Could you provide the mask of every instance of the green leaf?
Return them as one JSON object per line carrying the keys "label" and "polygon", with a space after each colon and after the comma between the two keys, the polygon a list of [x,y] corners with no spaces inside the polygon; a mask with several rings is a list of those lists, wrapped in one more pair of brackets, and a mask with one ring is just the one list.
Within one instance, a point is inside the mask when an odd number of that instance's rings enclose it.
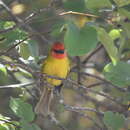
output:
{"label": "green leaf", "polygon": [[21,43],[19,46],[19,52],[20,56],[24,59],[28,59],[28,58],[31,54],[29,48],[28,47],[28,43]]}
{"label": "green leaf", "polygon": [[103,120],[105,124],[106,124],[108,128],[112,128],[112,130],[118,130],[124,126],[125,119],[123,115],[118,113],[114,113],[110,111],[106,112],[105,112]]}
{"label": "green leaf", "polygon": [[16,24],[12,21],[0,21],[0,29],[2,30],[3,29],[7,29],[12,27]]}
{"label": "green leaf", "polygon": [[30,124],[26,122],[23,120],[21,120],[20,123],[22,127],[21,130],[42,130],[35,124]]}
{"label": "green leaf", "polygon": [[111,4],[109,0],[100,0],[100,3],[99,0],[85,0],[86,7],[90,9],[96,9],[107,8],[111,8],[112,5]]}
{"label": "green leaf", "polygon": [[6,67],[2,64],[0,64],[0,70],[3,75],[7,76],[7,72]]}
{"label": "green leaf", "polygon": [[[7,32],[0,35],[1,38],[3,38],[5,39],[1,41],[0,44],[0,50],[5,49],[9,48],[8,47],[16,42],[16,40],[21,40],[25,38],[27,34],[26,32],[21,29],[17,28],[14,28],[16,29]],[[14,26],[16,24],[14,22],[10,21],[0,21],[0,28],[1,30],[10,28]]]}
{"label": "green leaf", "polygon": [[120,31],[121,32],[123,30],[120,29],[113,29],[109,32],[109,36],[113,39],[111,40],[114,40],[121,37]]}
{"label": "green leaf", "polygon": [[97,33],[95,29],[91,26],[85,25],[83,28],[79,29],[75,24],[71,23],[70,22],[67,26],[67,30],[64,37],[64,41],[68,54],[72,56],[80,56],[85,54],[89,52],[96,47],[97,43]]}
{"label": "green leaf", "polygon": [[114,44],[114,43],[112,39],[109,35],[105,30],[105,29],[97,27],[97,29],[99,41],[101,41],[101,42],[104,46],[113,63],[116,63],[119,59],[118,55],[118,51]]}
{"label": "green leaf", "polygon": [[84,12],[85,11],[85,7],[84,0],[68,0],[70,1],[65,1],[64,4],[64,8],[70,11],[71,9],[71,11]]}
{"label": "green leaf", "polygon": [[116,4],[120,7],[130,4],[130,0],[114,0]]}
{"label": "green leaf", "polygon": [[10,120],[10,117],[6,117],[0,114],[0,119],[7,121]]}
{"label": "green leaf", "polygon": [[6,67],[2,64],[0,64],[0,85],[3,85],[7,83],[8,81],[8,77]]}
{"label": "green leaf", "polygon": [[59,37],[62,31],[62,28],[65,23],[66,22],[62,20],[60,21],[59,21],[55,24],[53,25],[52,30],[50,34],[52,37],[57,38]]}
{"label": "green leaf", "polygon": [[9,126],[8,126],[5,124],[0,124],[0,130],[10,130]]}
{"label": "green leaf", "polygon": [[130,64],[120,61],[115,65],[111,64],[113,63],[107,64],[104,68],[104,72],[103,72],[106,79],[110,81],[114,84],[120,87],[126,86],[130,85]]}
{"label": "green leaf", "polygon": [[[130,10],[129,11],[124,8],[119,8],[118,11],[122,16],[125,16],[130,19]],[[130,6],[128,7],[130,8]]]}
{"label": "green leaf", "polygon": [[18,98],[11,98],[10,103],[10,107],[15,114],[17,116],[21,118],[21,119],[27,121],[25,122],[29,122],[33,121],[35,115],[34,114],[33,109],[32,111],[32,106],[30,104],[26,103],[25,102]]}
{"label": "green leaf", "polygon": [[129,39],[130,37],[130,23],[122,23],[122,26],[126,33],[126,35]]}
{"label": "green leaf", "polygon": [[40,56],[39,55],[39,51],[38,44],[36,41],[32,40],[28,40],[28,44],[29,50],[31,54],[31,56],[36,57]]}

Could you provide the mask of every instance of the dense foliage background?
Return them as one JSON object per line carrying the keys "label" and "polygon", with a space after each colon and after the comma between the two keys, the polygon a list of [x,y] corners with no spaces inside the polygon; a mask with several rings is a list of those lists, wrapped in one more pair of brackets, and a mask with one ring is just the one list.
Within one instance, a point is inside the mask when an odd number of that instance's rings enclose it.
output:
{"label": "dense foliage background", "polygon": [[[129,130],[130,128],[129,106],[130,96],[130,46],[130,0],[0,0],[0,130],[80,130]],[[55,95],[52,106],[51,107],[54,115],[45,119],[38,116],[37,117],[34,111],[35,106],[40,97],[39,90],[42,81],[38,80],[43,78],[40,73],[40,69],[41,63],[45,58],[48,53],[50,47],[54,41],[60,41],[65,44],[71,64],[71,71],[66,80],[64,80],[64,86],[62,90],[61,96]]]}

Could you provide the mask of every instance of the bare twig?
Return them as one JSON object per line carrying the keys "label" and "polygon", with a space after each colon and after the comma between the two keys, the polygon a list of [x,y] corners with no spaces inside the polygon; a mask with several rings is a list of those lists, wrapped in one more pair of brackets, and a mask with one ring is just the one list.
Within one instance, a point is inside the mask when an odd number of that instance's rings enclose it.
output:
{"label": "bare twig", "polygon": [[105,82],[96,82],[98,83],[91,84],[87,86],[87,88],[91,88],[94,87],[105,84]]}
{"label": "bare twig", "polygon": [[[56,76],[52,76],[45,74],[41,74],[41,75],[49,78],[53,78],[58,80],[62,80],[63,82],[66,81],[70,82],[71,83],[76,86],[78,86],[78,88],[81,88],[87,91],[89,91],[96,94],[100,95],[107,98],[108,99],[114,102],[119,105],[124,106],[122,104],[113,98],[109,96],[104,93],[99,92],[91,89],[92,88],[87,88],[87,86],[83,84],[78,84],[76,81],[69,79],[60,78]],[[105,82],[105,81],[104,80],[104,82]]]}
{"label": "bare twig", "polygon": [[101,116],[105,115],[104,114],[103,112],[100,112],[93,108],[85,107],[83,107],[71,106],[67,104],[63,104],[65,108],[65,109],[70,110],[83,111],[89,111],[94,112]]}
{"label": "bare twig", "polygon": [[94,123],[96,127],[100,129],[101,130],[102,130],[102,127],[92,118],[86,114],[85,114],[82,112],[77,111],[77,110],[70,109],[68,110],[76,113],[80,115],[80,116],[88,119]]}
{"label": "bare twig", "polygon": [[26,83],[15,84],[9,85],[0,86],[0,88],[20,88],[32,85],[36,84],[35,83],[33,80],[32,82]]}
{"label": "bare twig", "polygon": [[7,65],[19,67],[25,70],[30,73],[34,76],[35,76],[36,72],[28,66],[24,64],[14,63],[15,62],[6,61],[2,59],[1,58],[0,63],[5,64],[9,64]]}
{"label": "bare twig", "polygon": [[50,114],[49,116],[50,120],[60,128],[63,130],[69,130],[63,126],[55,117],[54,114]]}
{"label": "bare twig", "polygon": [[21,19],[13,14],[10,8],[1,0],[0,1],[0,5],[3,6],[12,18],[15,23],[18,24],[27,30],[29,31],[27,32],[31,32],[29,33],[34,34],[40,37],[44,42],[48,43],[51,41],[48,40],[42,35],[31,27],[27,24],[25,24],[24,20]]}
{"label": "bare twig", "polygon": [[102,44],[99,44],[99,46],[97,46],[97,48],[90,53],[82,63],[82,64],[86,64],[90,58],[94,55],[102,48],[103,48]]}
{"label": "bare twig", "polygon": [[22,43],[30,38],[32,36],[29,36],[27,37],[22,40],[21,40],[15,44],[11,45],[8,49],[3,51],[4,52],[0,52],[0,56],[3,55],[7,55],[8,51],[9,52],[16,47]]}
{"label": "bare twig", "polygon": [[83,13],[71,11],[67,11],[69,12],[63,12],[58,15],[64,16],[62,15],[69,15],[70,14],[82,16],[91,17],[97,18],[100,17],[92,14]]}
{"label": "bare twig", "polygon": [[78,56],[76,56],[77,64],[77,78],[78,76],[77,81],[79,85],[81,81],[81,73],[80,75],[81,68],[81,64],[80,57]]}

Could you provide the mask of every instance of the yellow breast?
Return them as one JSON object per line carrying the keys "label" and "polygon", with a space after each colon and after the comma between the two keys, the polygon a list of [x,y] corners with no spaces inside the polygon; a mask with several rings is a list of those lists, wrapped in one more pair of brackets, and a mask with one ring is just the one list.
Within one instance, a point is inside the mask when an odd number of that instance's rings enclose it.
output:
{"label": "yellow breast", "polygon": [[[47,74],[49,75],[56,76],[62,78],[66,78],[67,75],[70,69],[69,65],[69,61],[67,57],[62,59],[58,59],[51,57],[53,56],[48,56],[48,57],[44,62],[42,68],[42,72]],[[45,79],[47,80],[47,82],[54,86],[56,86],[60,85],[62,81],[60,80],[58,80],[54,79],[50,78]]]}

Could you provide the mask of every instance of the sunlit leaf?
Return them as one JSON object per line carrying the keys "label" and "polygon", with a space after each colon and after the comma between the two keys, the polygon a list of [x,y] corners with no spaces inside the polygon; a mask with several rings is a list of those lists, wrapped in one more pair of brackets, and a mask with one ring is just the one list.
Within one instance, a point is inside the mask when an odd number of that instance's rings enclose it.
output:
{"label": "sunlit leaf", "polygon": [[105,30],[106,29],[100,28],[98,27],[97,29],[99,41],[102,41],[100,42],[104,45],[104,49],[105,48],[113,63],[116,63],[114,62],[118,61],[119,57],[118,56],[118,51],[114,44],[113,40],[112,39]]}
{"label": "sunlit leaf", "polygon": [[21,43],[19,46],[19,52],[20,56],[24,59],[28,59],[28,58],[31,54],[28,47],[28,43]]}
{"label": "sunlit leaf", "polygon": [[124,6],[130,4],[130,0],[114,0],[115,2],[119,7]]}
{"label": "sunlit leaf", "polygon": [[105,8],[111,8],[112,5],[111,4],[109,0],[100,0],[100,3],[99,0],[85,0],[86,7],[90,9],[94,9]]}
{"label": "sunlit leaf", "polygon": [[110,81],[114,84],[121,87],[130,85],[130,64],[120,61],[119,63],[118,61],[116,65],[114,65],[111,63],[105,66],[104,69],[104,75],[106,79]]}
{"label": "sunlit leaf", "polygon": [[113,39],[111,40],[114,40],[121,37],[120,31],[121,32],[123,30],[120,29],[113,29],[109,32],[109,36]]}
{"label": "sunlit leaf", "polygon": [[22,100],[18,98],[11,98],[10,103],[10,107],[15,114],[17,116],[21,118],[21,119],[27,121],[25,122],[29,122],[33,121],[34,117],[34,113],[32,109],[32,106],[30,104],[26,103]]}

